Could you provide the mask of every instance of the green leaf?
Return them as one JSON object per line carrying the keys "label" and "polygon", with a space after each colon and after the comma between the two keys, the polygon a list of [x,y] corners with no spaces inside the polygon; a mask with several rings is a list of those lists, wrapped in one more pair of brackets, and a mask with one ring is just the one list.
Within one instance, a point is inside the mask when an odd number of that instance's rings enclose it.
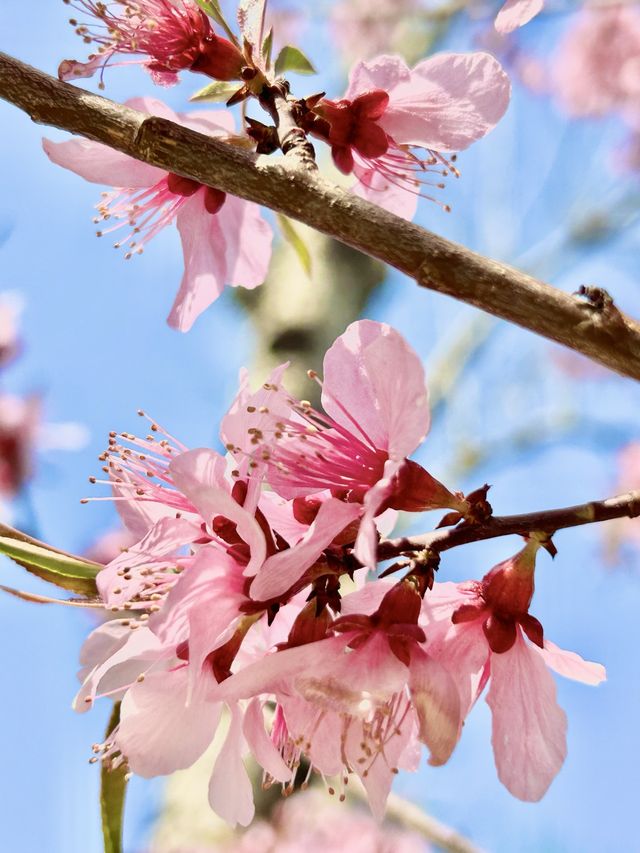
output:
{"label": "green leaf", "polygon": [[98,564],[89,562],[82,559],[50,550],[45,546],[37,545],[17,539],[0,536],[0,553],[4,554],[29,571],[44,580],[71,591],[88,595],[97,595],[97,590],[95,578],[102,567]]}
{"label": "green leaf", "polygon": [[285,240],[289,243],[296,253],[300,262],[308,276],[311,277],[312,271],[312,257],[306,244],[301,236],[294,226],[290,219],[279,213],[277,216],[278,223],[282,234]]}
{"label": "green leaf", "polygon": [[[103,762],[101,770],[101,777],[100,800],[104,848],[104,853],[123,853],[122,837],[124,808],[127,782],[126,778],[127,770],[123,765],[111,771]],[[120,703],[116,702],[106,730],[105,741],[108,739],[120,720]]]}
{"label": "green leaf", "polygon": [[298,48],[291,46],[286,46],[281,49],[275,62],[275,71],[277,75],[289,71],[302,74],[315,74],[316,70],[308,59]]}
{"label": "green leaf", "polygon": [[202,88],[192,95],[189,100],[192,101],[217,102],[226,101],[242,87],[242,82],[215,81]]}
{"label": "green leaf", "polygon": [[262,56],[268,69],[271,65],[272,52],[273,44],[273,26],[269,31],[263,42],[262,47]]}
{"label": "green leaf", "polygon": [[223,28],[230,40],[238,47],[238,40],[230,28],[222,12],[220,5],[219,0],[196,0],[196,2],[201,9],[210,17]]}
{"label": "green leaf", "polygon": [[196,0],[196,2],[201,9],[208,15],[219,23],[222,23],[223,19],[222,11],[218,0]]}

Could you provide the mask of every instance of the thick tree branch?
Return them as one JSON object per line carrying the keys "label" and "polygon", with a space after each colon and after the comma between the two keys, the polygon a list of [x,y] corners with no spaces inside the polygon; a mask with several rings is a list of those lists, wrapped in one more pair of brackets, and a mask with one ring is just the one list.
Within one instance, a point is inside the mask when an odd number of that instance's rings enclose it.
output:
{"label": "thick tree branch", "polygon": [[547,533],[551,536],[559,530],[620,518],[633,518],[640,515],[640,490],[603,500],[563,508],[510,516],[492,517],[482,524],[464,524],[415,537],[382,541],[379,547],[379,559],[383,560],[406,554],[411,554],[425,550],[438,554],[455,547],[478,541],[511,535],[524,535],[535,532]]}
{"label": "thick tree branch", "polygon": [[552,288],[519,271],[483,257],[393,215],[350,194],[306,170],[258,165],[245,152],[158,117],[150,117],[59,81],[0,52],[0,96],[27,112],[35,122],[52,125],[103,143],[146,162],[272,208],[294,218],[400,270],[416,280],[419,285],[453,297],[565,345],[626,376],[640,379],[640,324],[611,307],[603,311],[588,302]]}

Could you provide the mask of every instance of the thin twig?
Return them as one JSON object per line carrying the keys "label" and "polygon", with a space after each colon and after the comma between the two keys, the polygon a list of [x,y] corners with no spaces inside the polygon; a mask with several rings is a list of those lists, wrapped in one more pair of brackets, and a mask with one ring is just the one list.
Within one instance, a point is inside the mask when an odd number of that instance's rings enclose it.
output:
{"label": "thin twig", "polygon": [[417,281],[419,285],[454,297],[571,348],[622,374],[640,380],[640,324],[616,310],[602,314],[577,297],[564,293],[512,268],[483,257],[389,213],[304,170],[258,165],[246,152],[159,117],[150,117],[55,79],[0,52],[0,96],[24,110],[35,122],[52,125],[103,143],[143,161],[282,212],[400,270]]}
{"label": "thin twig", "polygon": [[464,544],[510,535],[526,535],[537,531],[552,535],[559,530],[624,517],[633,518],[640,515],[640,491],[635,491],[600,501],[594,501],[569,507],[509,516],[491,517],[483,524],[471,524],[463,523],[455,527],[436,531],[416,537],[408,537],[380,542],[378,555],[380,560],[388,559],[401,555],[427,550],[438,554]]}

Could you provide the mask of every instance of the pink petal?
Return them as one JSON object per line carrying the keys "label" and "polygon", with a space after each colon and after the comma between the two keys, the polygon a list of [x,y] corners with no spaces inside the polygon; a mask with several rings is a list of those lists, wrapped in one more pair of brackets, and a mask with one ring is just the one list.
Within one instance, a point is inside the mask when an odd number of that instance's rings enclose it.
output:
{"label": "pink petal", "polygon": [[[80,713],[90,709],[98,693],[112,693],[128,688],[143,671],[158,660],[161,653],[161,644],[149,629],[139,629],[133,633],[128,626],[116,625],[127,633],[118,639],[113,630],[108,630],[107,626],[103,626],[91,635],[83,652],[85,656],[92,655],[96,660],[92,669],[85,668],[83,684],[73,702],[74,710]],[[108,645],[109,636],[113,641]],[[96,658],[99,653],[102,658]]]}
{"label": "pink petal", "polygon": [[260,766],[275,780],[284,783],[291,779],[294,771],[286,765],[280,753],[265,730],[264,720],[261,700],[255,698],[248,705],[244,715],[243,731],[245,738],[253,755]]}
{"label": "pink petal", "polygon": [[268,654],[233,675],[218,685],[215,691],[215,698],[224,701],[244,699],[268,693],[275,693],[292,690],[292,679],[301,672],[317,667],[343,650],[349,637],[341,636],[328,639]]}
{"label": "pink petal", "polygon": [[237,620],[241,617],[240,606],[245,599],[242,593],[242,569],[231,557],[211,546],[204,546],[198,553],[193,563],[180,577],[165,600],[161,610],[149,620],[150,629],[165,642],[176,645],[188,639],[189,657],[189,678],[188,699],[190,699],[198,679],[202,677],[202,668],[208,655],[227,641],[233,633]]}
{"label": "pink petal", "polygon": [[351,188],[355,195],[373,203],[386,210],[409,221],[413,219],[417,210],[419,191],[413,192],[403,187],[391,182],[375,169],[366,168],[355,162],[353,171],[359,181]]}
{"label": "pink petal", "polygon": [[374,580],[365,584],[360,590],[345,595],[342,601],[341,616],[359,614],[363,614],[370,615],[377,610],[385,595],[396,585],[396,581],[389,579],[384,579],[380,580]]}
{"label": "pink petal", "polygon": [[560,675],[586,684],[594,686],[606,681],[606,668],[600,664],[585,660],[576,653],[564,650],[549,641],[545,640],[543,649],[537,649],[545,664]]}
{"label": "pink petal", "polygon": [[410,674],[410,688],[412,700],[419,722],[419,739],[428,746],[431,754],[429,762],[432,766],[442,765],[448,760],[460,737],[462,723],[459,694],[455,683],[448,670],[420,648],[411,651]]}
{"label": "pink petal", "polygon": [[371,810],[376,820],[382,821],[391,787],[413,732],[412,719],[410,714],[405,719],[400,729],[386,740],[383,755],[377,755],[369,765],[358,763],[362,756],[362,728],[355,719],[351,724],[347,733],[345,748],[346,755],[360,777],[367,794]]}
{"label": "pink petal", "polygon": [[487,699],[492,711],[493,727],[492,741],[496,765],[500,780],[513,795],[524,801],[536,802],[540,800],[559,771],[566,757],[566,737],[567,721],[565,713],[557,704],[555,682],[540,656],[518,635],[515,645],[508,652],[491,655],[491,684]]}
{"label": "pink petal", "polygon": [[442,53],[421,62],[411,71],[411,81],[403,84],[393,91],[391,102],[380,123],[397,144],[417,145],[428,149],[447,152],[462,150],[488,133],[505,113],[510,99],[510,81],[497,60],[487,53],[476,52],[468,54]]}
{"label": "pink petal", "polygon": [[45,138],[42,142],[44,151],[52,162],[73,172],[88,181],[113,187],[134,188],[150,187],[167,175],[163,170],[147,164],[99,143],[79,138],[73,138],[67,141],[57,143]]}
{"label": "pink petal", "polygon": [[91,632],[80,649],[79,660],[83,667],[90,669],[102,663],[132,635],[129,626],[123,626],[119,620],[111,620],[102,624]]}
{"label": "pink petal", "polygon": [[245,570],[245,575],[255,574],[264,561],[266,554],[266,545],[264,535],[254,516],[251,515],[232,498],[229,485],[224,478],[225,460],[218,454],[206,448],[190,450],[172,460],[169,470],[175,484],[197,508],[206,523],[210,524],[215,516],[222,515],[237,525],[237,532],[249,547],[251,555],[250,561]]}
{"label": "pink petal", "polygon": [[178,123],[184,123],[181,119],[182,117],[162,101],[156,98],[147,96],[129,98],[125,102],[126,106],[138,111]]}
{"label": "pink petal", "polygon": [[490,651],[482,629],[482,620],[454,625],[448,620],[425,625],[427,640],[427,653],[444,665],[456,683],[460,699],[462,720],[470,712],[486,682]]}
{"label": "pink petal", "polygon": [[436,582],[433,587],[425,596],[423,603],[423,615],[427,624],[444,620],[451,625],[451,616],[459,606],[476,604],[479,600],[479,585],[472,582],[468,584],[458,584],[451,582]]}
{"label": "pink petal", "polygon": [[187,113],[179,113],[175,120],[181,124],[192,129],[205,134],[213,136],[229,135],[235,133],[235,120],[233,115],[228,109],[210,110],[205,110],[191,111]]}
{"label": "pink petal", "polygon": [[[161,518],[137,544],[131,546],[102,570],[97,577],[98,589],[103,600],[111,606],[125,603],[138,593],[147,582],[147,578],[132,569],[144,567],[148,562],[162,562],[162,557],[168,557],[184,546],[200,538],[201,532],[198,526],[183,518]],[[131,580],[126,581],[117,573],[121,570],[130,570]]]}
{"label": "pink petal", "polygon": [[[220,434],[226,447],[240,448],[239,456],[250,456],[255,450],[255,445],[251,444],[252,435],[247,431],[251,428],[259,429],[269,440],[275,428],[275,422],[290,417],[291,407],[288,401],[290,397],[281,386],[282,377],[289,363],[285,362],[273,369],[266,382],[254,392],[251,391],[248,373],[244,368],[241,372],[238,392],[229,410],[222,420]],[[263,414],[260,409],[268,409]]]}
{"label": "pink petal", "polygon": [[343,771],[343,757],[341,753],[341,740],[344,724],[342,719],[338,714],[331,711],[323,711],[320,725],[318,719],[318,707],[298,697],[279,696],[278,700],[284,714],[288,731],[291,739],[311,746],[305,752],[308,759],[317,770],[327,776],[335,776]]}
{"label": "pink petal", "polygon": [[121,705],[121,719],[118,731],[117,744],[127,758],[132,771],[146,778],[166,774],[191,766],[204,752],[212,740],[219,721],[221,705],[204,700],[202,693],[186,705],[187,675],[186,666],[176,670],[147,675],[143,682],[134,684],[127,692]]}
{"label": "pink petal", "polygon": [[375,518],[380,508],[393,491],[393,478],[403,463],[402,460],[388,459],[384,467],[383,478],[367,491],[363,500],[364,512],[359,528],[354,550],[355,557],[367,568],[371,571],[375,571],[377,564],[377,547],[379,538]]}
{"label": "pink petal", "polygon": [[369,62],[362,61],[357,63],[350,72],[348,88],[345,94],[345,99],[353,100],[364,93],[374,90],[380,90],[390,93],[397,86],[410,80],[410,71],[405,62],[398,56],[383,55]]}
{"label": "pink petal", "polygon": [[251,586],[250,592],[253,599],[259,601],[267,601],[280,595],[289,589],[316,561],[324,550],[345,527],[359,516],[361,509],[358,504],[345,503],[335,498],[331,498],[322,504],[316,518],[303,538],[293,547],[267,558]]}
{"label": "pink petal", "polygon": [[314,667],[309,667],[294,679],[295,688],[298,693],[318,707],[341,713],[361,715],[361,703],[386,705],[392,695],[402,692],[410,676],[407,667],[391,652],[387,638],[380,632],[374,632],[370,639],[356,650],[332,649],[327,648],[323,657]]}
{"label": "pink petal", "polygon": [[262,284],[267,276],[271,255],[271,247],[273,236],[272,228],[263,217],[259,206],[236,197],[228,195],[224,204],[218,215],[223,242],[225,258],[227,283],[232,286],[241,286],[248,289],[252,289]]}
{"label": "pink petal", "polygon": [[177,227],[181,237],[185,268],[180,287],[167,321],[169,325],[182,331],[188,331],[197,317],[218,298],[224,288],[227,276],[227,268],[225,258],[226,249],[218,215],[211,215],[205,208],[205,191],[202,187],[180,209],[176,218]]}
{"label": "pink petal", "polygon": [[368,320],[362,320],[351,324],[326,353],[324,361],[324,380],[322,403],[328,414],[351,432],[362,437],[351,418],[355,420],[376,447],[387,451],[391,457],[399,459],[409,455],[425,437],[430,423],[428,400],[423,367],[419,358],[402,336],[388,325]]}
{"label": "pink petal", "polygon": [[308,529],[308,525],[300,522],[294,517],[292,501],[288,501],[271,491],[260,493],[259,508],[266,518],[271,528],[279,533],[291,547],[301,541]]}
{"label": "pink petal", "polygon": [[242,730],[242,713],[237,706],[231,707],[231,722],[225,742],[217,758],[209,784],[209,803],[212,809],[233,828],[237,825],[248,826],[254,817],[253,789],[245,767],[242,755],[245,746]]}
{"label": "pink petal", "polygon": [[541,12],[544,6],[544,0],[507,0],[500,10],[495,20],[495,29],[501,34],[507,34],[524,25]]}

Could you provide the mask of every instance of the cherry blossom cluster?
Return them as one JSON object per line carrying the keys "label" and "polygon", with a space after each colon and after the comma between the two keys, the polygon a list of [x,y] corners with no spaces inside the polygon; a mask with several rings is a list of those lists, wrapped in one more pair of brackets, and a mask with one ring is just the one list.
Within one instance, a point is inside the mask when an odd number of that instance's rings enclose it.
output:
{"label": "cherry blossom cluster", "polygon": [[102,695],[121,701],[120,722],[104,743],[94,745],[95,758],[148,778],[191,766],[209,748],[223,720],[229,725],[213,766],[209,788],[210,807],[231,824],[249,825],[254,815],[253,790],[243,759],[250,753],[264,772],[264,785],[279,784],[286,795],[293,790],[301,765],[342,797],[352,774],[362,780],[374,815],[381,817],[393,779],[399,769],[416,770],[424,744],[432,766],[446,764],[458,742],[465,719],[486,687],[493,718],[493,746],[499,778],[515,796],[531,802],[542,798],[566,756],[566,716],[557,704],[552,671],[592,685],[604,680],[604,669],[552,644],[531,609],[537,551],[548,543],[543,535],[531,534],[520,551],[478,579],[459,584],[434,582],[434,555],[424,550],[396,561],[379,576],[379,542],[392,529],[397,511],[448,510],[441,524],[469,523],[491,513],[483,488],[466,496],[446,487],[410,457],[428,433],[430,416],[424,372],[419,358],[397,331],[384,324],[363,320],[350,325],[325,354],[322,378],[312,371],[309,378],[321,384],[322,411],[286,392],[286,365],[279,366],[256,391],[243,374],[238,392],[219,430],[227,455],[206,448],[188,449],[153,421],[147,437],[112,433],[101,461],[122,519],[137,540],[98,574],[99,595],[113,617],[95,630],[84,644],[76,710],[85,711]]}
{"label": "cherry blossom cluster", "polygon": [[[436,201],[432,193],[444,188],[443,178],[458,174],[455,154],[485,136],[500,121],[510,102],[510,82],[498,62],[489,53],[440,53],[409,68],[399,56],[382,56],[353,66],[345,95],[335,101],[322,93],[302,98],[294,98],[278,64],[271,59],[272,31],[265,35],[265,0],[241,0],[238,11],[239,36],[235,35],[215,3],[204,0],[67,0],[76,15],[70,21],[82,39],[94,49],[87,61],[65,60],[58,71],[62,80],[73,80],[99,74],[101,83],[106,68],[129,63],[141,63],[157,85],[175,84],[181,72],[194,72],[213,80],[212,86],[223,86],[228,107],[251,98],[273,117],[275,96],[283,98],[301,132],[329,146],[336,168],[354,178],[353,192],[405,218],[413,218],[420,196]],[[254,288],[265,280],[271,255],[272,230],[256,205],[137,161],[97,143],[76,139],[64,143],[44,142],[45,151],[53,161],[92,182],[109,186],[97,207],[98,236],[112,235],[127,259],[141,252],[161,229],[175,221],[181,237],[185,270],[168,322],[183,331],[189,329],[198,315],[216,299],[226,285]],[[177,122],[258,155],[272,153],[282,146],[275,127],[247,117],[238,129],[229,110],[211,110],[178,115],[157,99],[139,98],[126,102],[132,108]]]}

